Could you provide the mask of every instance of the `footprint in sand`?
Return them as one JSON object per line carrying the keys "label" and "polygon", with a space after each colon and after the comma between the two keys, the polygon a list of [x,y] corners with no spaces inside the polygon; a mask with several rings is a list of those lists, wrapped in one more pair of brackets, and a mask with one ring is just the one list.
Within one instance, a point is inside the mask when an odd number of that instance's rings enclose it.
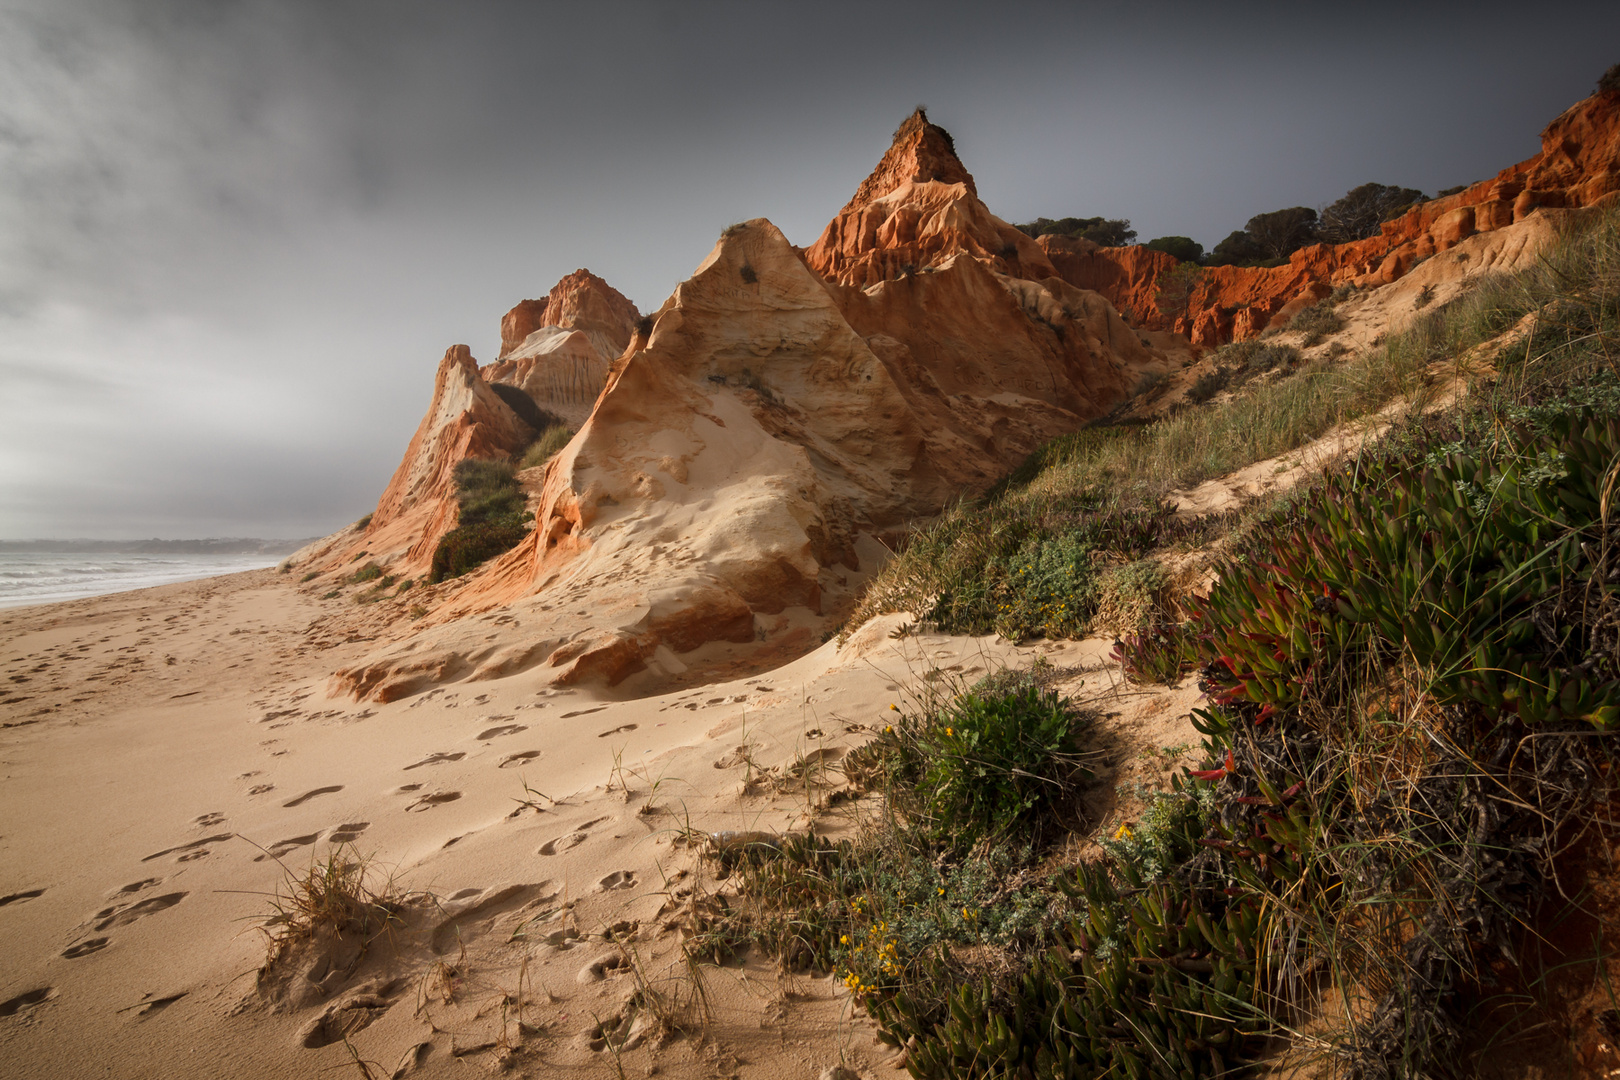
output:
{"label": "footprint in sand", "polygon": [[0,896],[0,908],[15,903],[24,902],[36,898],[45,892],[46,888],[39,888]]}
{"label": "footprint in sand", "polygon": [[600,733],[598,738],[605,738],[617,734],[636,730],[638,725],[634,723],[628,723],[613,729]]}
{"label": "footprint in sand", "polygon": [[551,856],[577,846],[589,838],[589,829],[609,820],[608,816],[587,821],[575,831],[567,835],[549,841],[538,849],[538,855]]}
{"label": "footprint in sand", "polygon": [[51,987],[43,987],[25,992],[0,1003],[0,1017],[12,1016],[24,1008],[39,1004],[55,996],[55,989]]}
{"label": "footprint in sand", "polygon": [[627,889],[635,887],[638,882],[635,871],[622,870],[614,872],[599,880],[594,891],[610,891]]}
{"label": "footprint in sand", "polygon": [[92,917],[95,931],[100,932],[119,926],[127,925],[146,917],[177,905],[189,893],[177,892],[154,897],[128,905],[115,905],[102,910]]}
{"label": "footprint in sand", "polygon": [[308,1049],[317,1049],[345,1040],[351,1035],[368,1026],[387,1011],[398,991],[396,984],[404,980],[396,980],[377,991],[361,991],[332,1004],[300,1028],[296,1038],[298,1045]]}
{"label": "footprint in sand", "polygon": [[355,822],[341,825],[334,827],[327,837],[328,843],[339,844],[351,843],[359,837],[369,826],[369,822]]}
{"label": "footprint in sand", "polygon": [[254,857],[254,861],[259,862],[272,858],[277,859],[299,847],[313,845],[319,837],[319,832],[282,840],[270,846],[262,855]]}
{"label": "footprint in sand", "polygon": [[516,733],[526,730],[526,725],[508,724],[494,727],[485,730],[476,737],[478,741],[485,741],[502,736]]}
{"label": "footprint in sand", "polygon": [[110,943],[110,939],[106,937],[96,937],[79,942],[71,946],[60,954],[62,958],[75,959],[90,955],[105,949]]}
{"label": "footprint in sand", "polygon": [[283,804],[284,808],[291,808],[296,807],[314,798],[325,794],[338,792],[344,789],[344,785],[333,785],[317,788],[305,793]]}
{"label": "footprint in sand", "polygon": [[586,715],[604,710],[608,707],[604,705],[592,708],[567,712],[560,715],[563,719]]}
{"label": "footprint in sand", "polygon": [[188,992],[182,992],[142,1002],[136,1018],[145,1018],[160,1012],[188,995]]}
{"label": "footprint in sand", "polygon": [[275,789],[274,784],[259,784],[250,788],[247,794],[251,796],[255,796],[267,793]]}
{"label": "footprint in sand", "polygon": [[554,856],[560,851],[571,849],[589,838],[586,832],[576,832],[566,836],[557,838],[547,842],[538,849],[538,854],[545,856]]}
{"label": "footprint in sand", "polygon": [[492,929],[498,917],[521,908],[527,911],[557,896],[554,890],[547,895],[535,896],[548,890],[552,883],[546,881],[532,884],[515,884],[488,890],[466,889],[456,894],[445,903],[451,913],[435,927],[431,937],[431,948],[435,954],[442,955],[461,946],[467,941]]}
{"label": "footprint in sand", "polygon": [[498,766],[503,769],[513,765],[518,765],[539,757],[542,751],[532,750],[512,754],[502,759]]}
{"label": "footprint in sand", "polygon": [[436,752],[419,761],[404,767],[403,771],[408,771],[425,766],[458,761],[466,757],[465,752]]}
{"label": "footprint in sand", "polygon": [[151,877],[127,884],[113,891],[107,898],[111,899],[142,891],[158,884],[164,879],[156,877]]}
{"label": "footprint in sand", "polygon": [[143,858],[141,862],[149,862],[173,853],[182,853],[177,861],[191,861],[206,856],[205,847],[232,839],[235,834],[219,834],[157,852]]}
{"label": "footprint in sand", "polygon": [[407,812],[424,811],[440,805],[458,800],[462,797],[462,793],[457,791],[449,792],[436,792],[421,796],[414,802],[406,808]]}
{"label": "footprint in sand", "polygon": [[216,811],[207,813],[198,817],[193,822],[193,826],[201,828],[207,828],[216,826],[227,820],[225,813]]}
{"label": "footprint in sand", "polygon": [[402,785],[395,789],[395,794],[402,794],[416,791],[421,789],[424,785],[420,783]]}

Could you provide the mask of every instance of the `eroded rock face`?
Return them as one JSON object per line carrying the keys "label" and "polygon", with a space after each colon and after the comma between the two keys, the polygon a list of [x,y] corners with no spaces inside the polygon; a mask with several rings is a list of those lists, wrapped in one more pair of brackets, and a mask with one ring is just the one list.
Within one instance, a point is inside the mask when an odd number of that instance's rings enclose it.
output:
{"label": "eroded rock face", "polygon": [[[634,334],[610,368],[585,329],[548,323],[556,312],[521,306],[507,316],[506,352],[482,376],[524,388],[544,409],[591,398],[574,440],[546,466],[535,503],[536,526],[524,543],[459,584],[412,635],[336,676],[333,689],[364,698],[413,692],[435,677],[478,679],[531,670],[552,683],[616,682],[645,669],[671,676],[719,658],[813,645],[816,616],[832,624],[852,606],[863,574],[875,569],[885,550],[872,538],[994,482],[1042,442],[1108,412],[1125,399],[1140,367],[1158,357],[1100,295],[1063,281],[1040,246],[988,212],[945,135],[919,112],[902,125],[894,144],[815,247],[802,254],[763,218],[728,229],[709,257]],[[492,653],[481,635],[495,609],[539,630],[544,645]],[[606,370],[599,397],[589,387],[593,362]]]}
{"label": "eroded rock face", "polygon": [[1071,284],[1103,293],[1118,310],[1130,312],[1134,324],[1155,329],[1176,329],[1188,334],[1196,345],[1211,346],[1252,337],[1284,321],[1283,308],[1315,286],[1348,283],[1370,288],[1398,281],[1422,260],[1451,248],[1472,235],[1500,230],[1543,208],[1576,208],[1595,205],[1620,193],[1620,91],[1590,96],[1568,110],[1542,131],[1542,152],[1454,195],[1424,203],[1399,218],[1384,223],[1380,236],[1338,245],[1315,245],[1295,252],[1286,265],[1270,268],[1207,267],[1185,313],[1161,313],[1156,303],[1159,275],[1176,265],[1172,258],[1140,247],[1108,248],[1049,237],[1041,238],[1043,248],[1059,274]]}
{"label": "eroded rock face", "polygon": [[523,300],[502,318],[502,346],[497,360],[504,360],[516,352],[533,333],[543,327],[554,327],[588,334],[611,356],[616,357],[627,346],[639,316],[634,304],[601,278],[583,267],[559,280],[544,300]]}
{"label": "eroded rock face", "polygon": [[633,304],[605,281],[582,268],[560,280],[545,300],[523,300],[502,319],[502,349],[498,360],[483,370],[487,382],[508,384],[523,389],[538,406],[577,427],[586,418],[605,382],[608,368],[629,344],[640,316]]}
{"label": "eroded rock face", "polygon": [[938,265],[961,253],[986,261],[1003,274],[1040,279],[1055,276],[1055,271],[1037,244],[1022,232],[993,215],[979,199],[974,181],[957,157],[949,134],[929,121],[920,108],[901,125],[889,150],[872,173],[804,255],[809,265],[830,282],[864,287]]}
{"label": "eroded rock face", "polygon": [[373,514],[369,527],[356,543],[376,552],[402,551],[397,570],[416,573],[427,568],[439,538],[455,525],[457,510],[452,473],[457,462],[467,458],[506,458],[526,447],[536,433],[484,381],[467,345],[456,345],[447,350],[436,373],[432,401]]}

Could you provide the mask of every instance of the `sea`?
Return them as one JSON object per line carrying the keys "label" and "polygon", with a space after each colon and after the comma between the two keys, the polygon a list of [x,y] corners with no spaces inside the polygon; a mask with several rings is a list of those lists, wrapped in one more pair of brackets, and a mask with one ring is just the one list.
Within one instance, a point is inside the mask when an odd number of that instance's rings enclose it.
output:
{"label": "sea", "polygon": [[293,545],[276,544],[274,548],[249,551],[8,550],[12,545],[0,544],[0,608],[52,603],[198,579],[273,566],[294,549]]}

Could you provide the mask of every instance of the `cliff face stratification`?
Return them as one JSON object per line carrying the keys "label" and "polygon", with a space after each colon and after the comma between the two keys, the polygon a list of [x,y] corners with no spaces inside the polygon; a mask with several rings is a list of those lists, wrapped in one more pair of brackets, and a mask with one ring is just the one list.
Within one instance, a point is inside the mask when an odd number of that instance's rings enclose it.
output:
{"label": "cliff face stratification", "polygon": [[1157,309],[1158,275],[1178,265],[1172,257],[1143,248],[1101,248],[1087,242],[1043,236],[1041,246],[1060,276],[1075,286],[1100,293],[1141,327],[1179,330],[1203,347],[1254,337],[1267,328],[1290,301],[1320,299],[1335,285],[1348,282],[1369,288],[1390,283],[1404,276],[1415,264],[1472,236],[1519,222],[1540,208],[1578,208],[1596,205],[1620,192],[1620,91],[1595,94],[1571,107],[1542,131],[1540,153],[1454,195],[1421,204],[1408,213],[1383,225],[1380,236],[1344,244],[1310,246],[1294,253],[1287,264],[1270,268],[1217,267],[1205,269],[1185,315],[1167,317]]}
{"label": "cliff face stratification", "polygon": [[805,254],[809,266],[832,283],[864,287],[938,265],[959,254],[968,254],[1002,273],[1039,279],[1055,276],[1055,271],[1037,244],[1022,232],[993,215],[980,200],[972,177],[957,157],[950,135],[929,121],[920,107],[902,124],[878,166]]}
{"label": "cliff face stratification", "polygon": [[501,319],[502,345],[498,360],[483,371],[486,381],[514,386],[524,390],[540,407],[577,427],[585,418],[605,382],[609,364],[623,352],[631,338],[640,316],[631,302],[601,278],[582,268],[558,281],[545,300],[523,300]]}
{"label": "cliff face stratification", "polygon": [[[438,603],[416,633],[337,675],[335,690],[385,700],[447,678],[500,676],[535,667],[548,682],[617,681],[638,671],[674,678],[695,664],[804,651],[853,604],[860,582],[887,554],[876,538],[996,480],[1042,442],[1105,413],[1124,400],[1140,366],[1156,359],[1102,297],[1062,282],[1034,242],[989,213],[945,133],[919,112],[907,120],[880,164],[810,252],[801,253],[763,218],[732,228],[654,315],[636,325],[629,302],[583,271],[564,280],[544,305],[525,301],[503,320],[503,354],[479,377],[522,389],[541,407],[560,413],[573,401],[558,389],[575,348],[603,356],[602,337],[623,330],[625,342],[573,439],[535,482],[535,529],[521,546],[430,597]],[[545,626],[545,637],[495,649],[470,646],[468,620],[497,608]]]}
{"label": "cliff face stratification", "polygon": [[[1205,345],[1255,334],[1346,280],[1372,286],[1396,280],[1424,256],[1463,244],[1443,268],[1454,277],[1520,258],[1554,231],[1539,218],[1509,229],[1541,207],[1590,205],[1620,188],[1619,94],[1584,101],[1548,128],[1541,155],[1457,196],[1419,207],[1367,242],[1305,249],[1276,269],[1208,269],[1179,322],[1156,311],[1157,279],[1175,263],[1161,253],[1026,236],[988,210],[947,135],[918,110],[902,124],[884,158],[810,248],[800,252],[764,218],[728,229],[710,254],[650,317],[586,270],[567,276],[545,300],[519,303],[503,320],[501,357],[480,371],[463,346],[452,349],[439,369],[432,405],[367,530],[329,539],[319,565],[345,566],[363,553],[400,574],[420,572],[455,515],[449,472],[461,457],[516,457],[535,435],[533,405],[567,418],[578,433],[546,466],[523,475],[536,522],[522,544],[461,579],[411,593],[426,617],[382,631],[376,653],[335,675],[332,691],[382,701],[448,680],[528,676],[546,684],[692,679],[785,660],[808,649],[852,607],[863,580],[887,555],[879,539],[1002,476],[1039,444],[1118,407],[1143,373],[1170,366],[1149,339],[1181,350],[1172,328]],[[1117,309],[1158,335],[1138,334]]]}

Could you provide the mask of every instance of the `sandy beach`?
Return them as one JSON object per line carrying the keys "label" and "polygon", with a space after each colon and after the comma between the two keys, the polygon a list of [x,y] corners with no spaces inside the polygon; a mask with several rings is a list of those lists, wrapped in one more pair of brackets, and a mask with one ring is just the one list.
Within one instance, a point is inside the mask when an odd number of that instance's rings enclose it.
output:
{"label": "sandy beach", "polygon": [[[1016,647],[990,639],[891,635],[903,618],[876,619],[841,647],[832,641],[787,666],[750,678],[625,701],[523,677],[449,686],[383,705],[326,696],[330,673],[369,647],[364,635],[343,632],[343,601],[321,601],[273,569],[2,613],[0,631],[8,694],[0,711],[0,1055],[7,1077],[314,1077],[366,1061],[378,1076],[461,1076],[473,1068],[528,1076],[570,1071],[707,1076],[813,1076],[837,1064],[881,1076],[892,1057],[828,972],[791,972],[758,955],[698,969],[707,1018],[674,1033],[649,1013],[649,1000],[688,1001],[695,978],[680,962],[683,917],[723,889],[695,838],[722,830],[837,835],[853,826],[836,762],[927,677],[969,679],[1040,656],[1068,672],[1070,693],[1113,696],[1113,723],[1128,742],[1182,743],[1192,690],[1147,695],[1119,686],[1102,641]],[[374,886],[389,878],[407,902],[363,956],[294,956],[283,981],[260,979],[278,889],[339,849],[369,861]],[[636,1031],[615,1054],[602,1037],[603,1028]]]}

